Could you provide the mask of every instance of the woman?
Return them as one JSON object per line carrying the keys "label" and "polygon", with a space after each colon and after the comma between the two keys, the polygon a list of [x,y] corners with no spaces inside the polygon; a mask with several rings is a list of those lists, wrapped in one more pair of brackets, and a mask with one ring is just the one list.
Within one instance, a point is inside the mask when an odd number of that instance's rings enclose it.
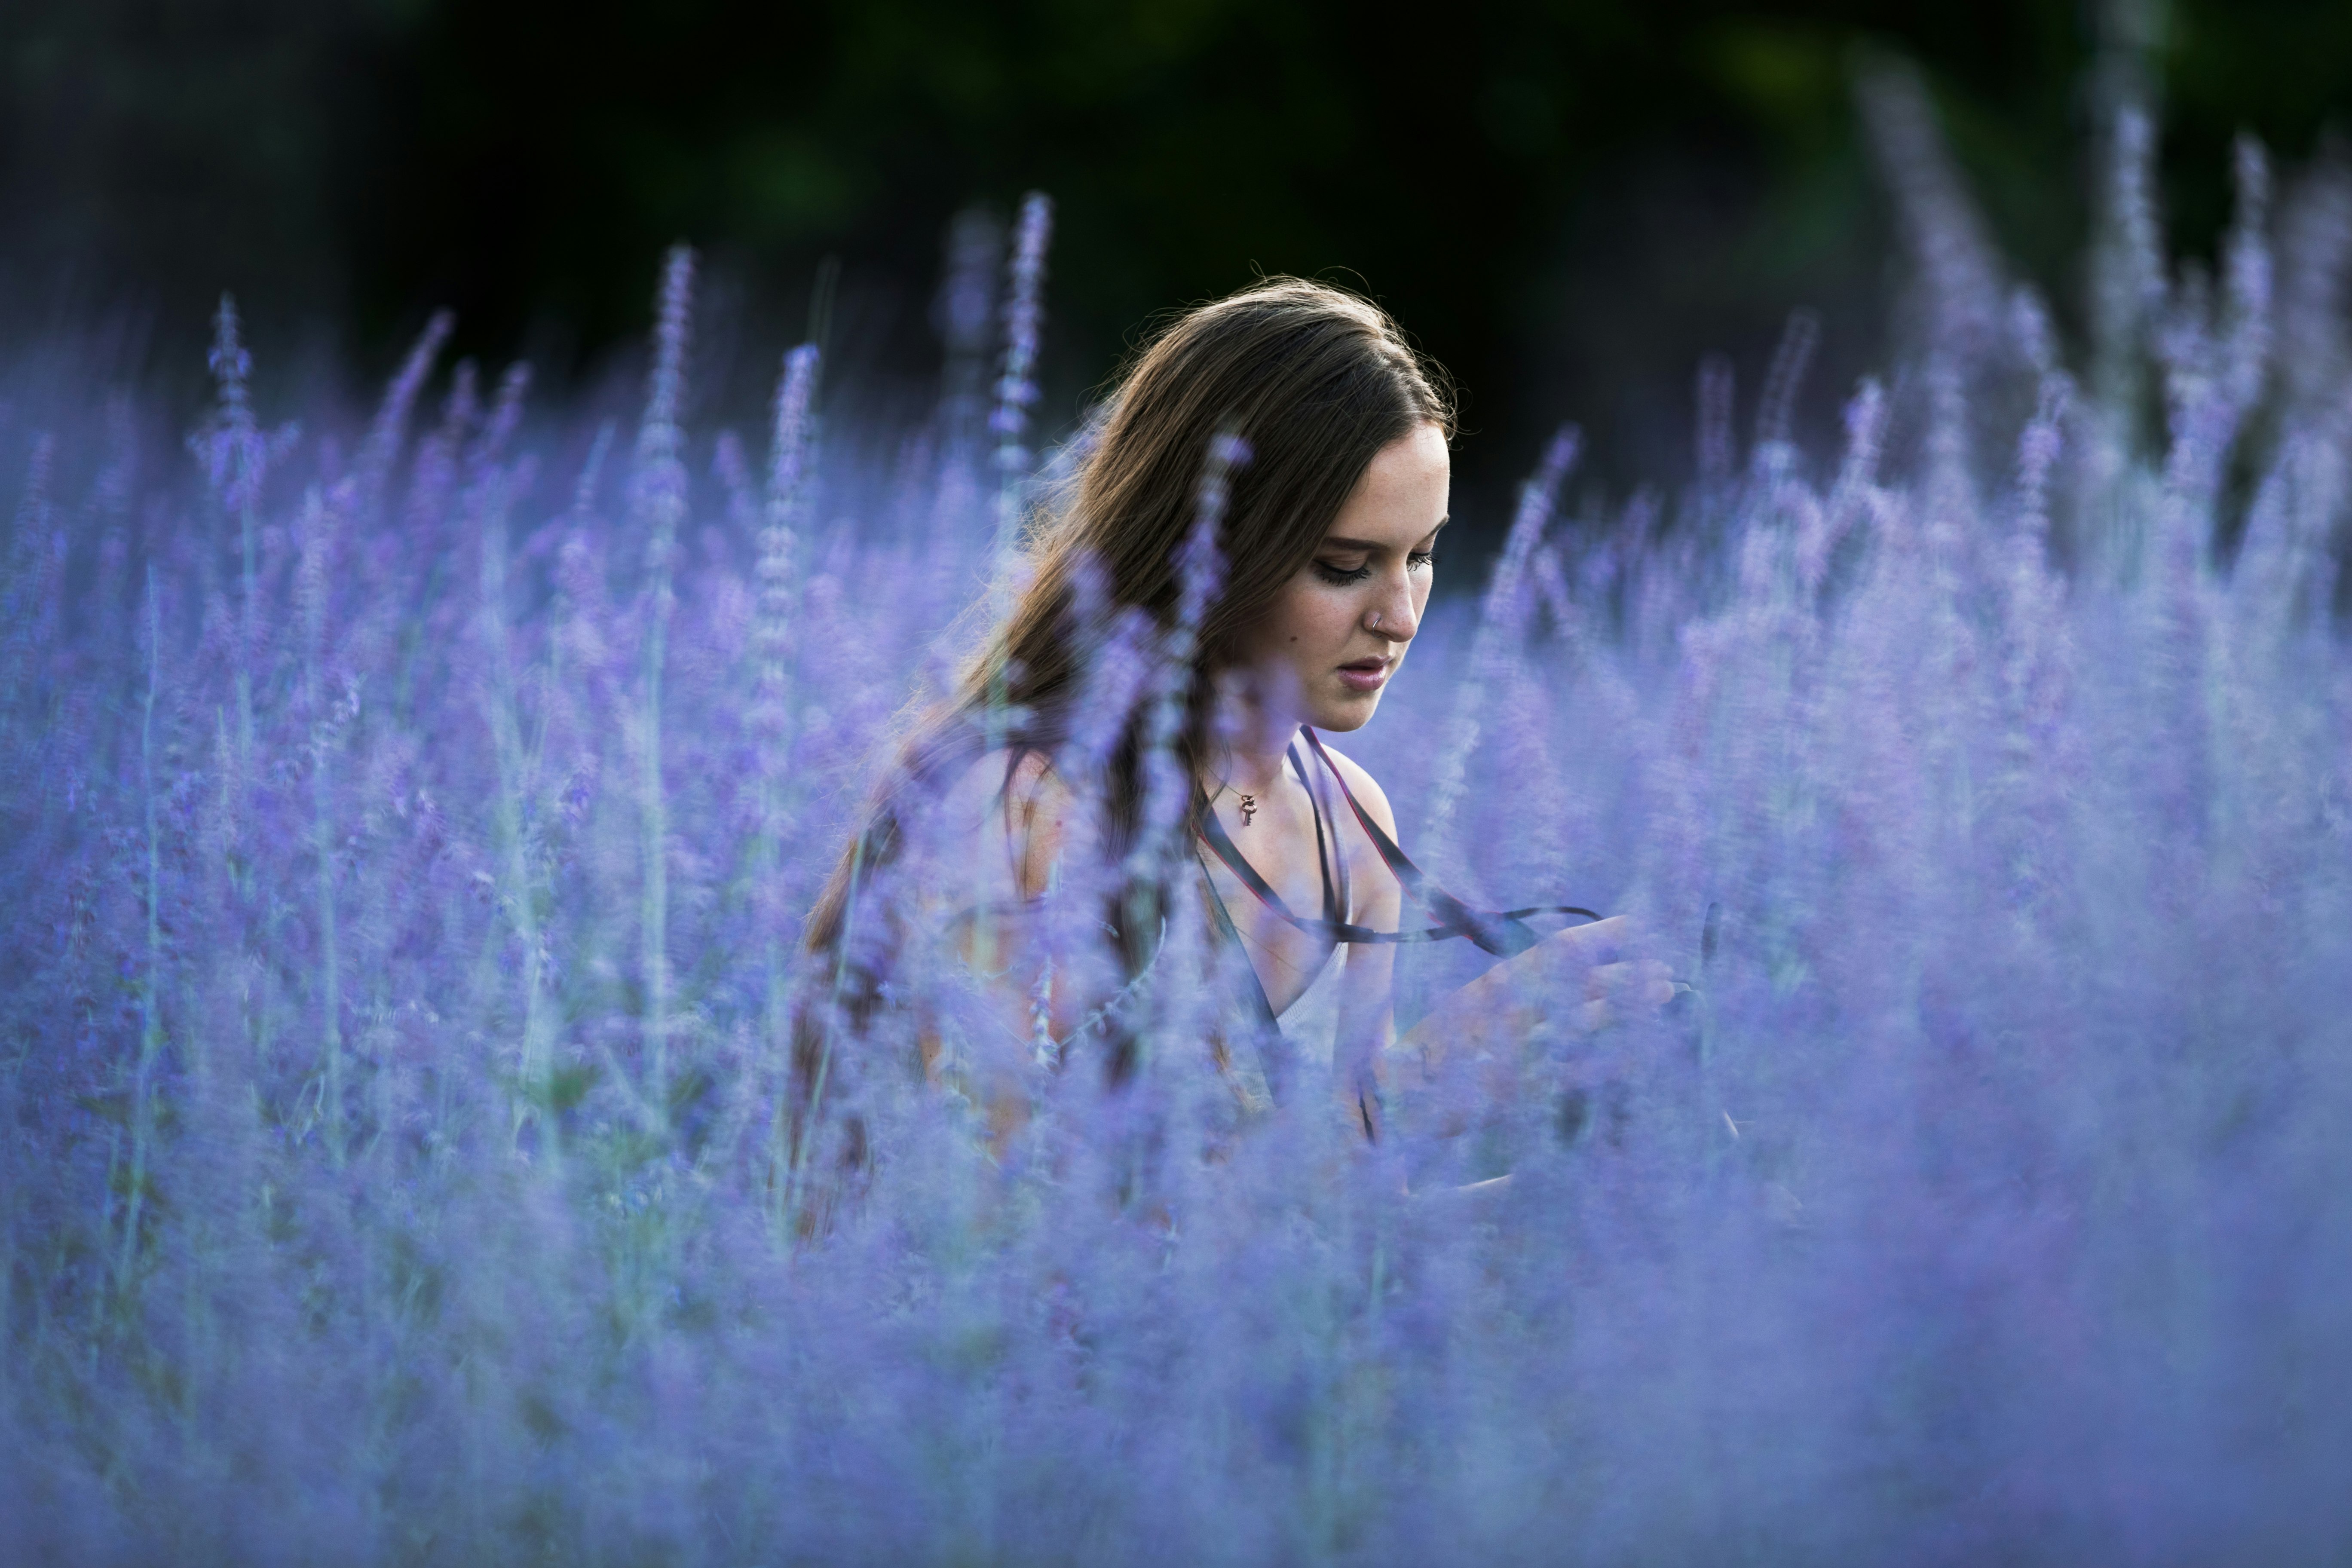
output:
{"label": "woman", "polygon": [[[1605,1022],[1612,1005],[1669,994],[1663,965],[1602,963],[1625,936],[1622,920],[1592,921],[1541,939],[1509,917],[1477,916],[1425,884],[1394,845],[1395,817],[1378,782],[1323,738],[1370,721],[1419,630],[1447,516],[1453,410],[1438,374],[1375,305],[1324,284],[1278,278],[1176,317],[1130,363],[1089,447],[1033,532],[1024,587],[939,707],[921,717],[810,920],[806,941],[826,990],[802,1010],[795,1047],[796,1108],[803,1121],[895,1001],[927,1005],[898,978],[925,933],[945,936],[978,987],[958,1029],[919,1019],[915,1049],[928,1073],[957,1079],[1006,1121],[1021,1115],[1021,1073],[1094,1053],[1113,1082],[1133,1070],[1137,1013],[1171,1005],[1171,953],[1225,955],[1205,1051],[1246,1108],[1300,1094],[1323,1070],[1354,1123],[1376,1139],[1381,1081],[1425,1079],[1454,1047],[1523,1035],[1544,1019],[1525,1001],[1582,982],[1581,1026]],[[1395,1038],[1391,999],[1394,940],[1420,921],[1420,935],[1464,934],[1508,957]],[[1407,880],[1437,922],[1407,921]]]}

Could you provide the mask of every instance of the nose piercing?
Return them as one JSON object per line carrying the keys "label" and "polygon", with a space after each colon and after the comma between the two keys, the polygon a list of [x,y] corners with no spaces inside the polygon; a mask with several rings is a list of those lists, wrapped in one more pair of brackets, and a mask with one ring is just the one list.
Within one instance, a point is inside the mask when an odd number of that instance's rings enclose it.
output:
{"label": "nose piercing", "polygon": [[1367,629],[1377,630],[1381,622],[1381,612],[1375,611],[1370,614],[1367,626]]}

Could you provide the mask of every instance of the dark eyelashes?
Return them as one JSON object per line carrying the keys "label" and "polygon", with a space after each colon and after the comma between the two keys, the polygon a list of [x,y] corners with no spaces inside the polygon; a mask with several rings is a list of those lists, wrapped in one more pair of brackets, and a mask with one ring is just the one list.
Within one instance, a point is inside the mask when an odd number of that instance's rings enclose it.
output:
{"label": "dark eyelashes", "polygon": [[[1319,560],[1314,563],[1317,573],[1326,581],[1335,585],[1345,586],[1361,583],[1372,574],[1369,563],[1353,569],[1339,568]],[[1409,569],[1417,570],[1434,564],[1434,552],[1412,552],[1406,556]]]}

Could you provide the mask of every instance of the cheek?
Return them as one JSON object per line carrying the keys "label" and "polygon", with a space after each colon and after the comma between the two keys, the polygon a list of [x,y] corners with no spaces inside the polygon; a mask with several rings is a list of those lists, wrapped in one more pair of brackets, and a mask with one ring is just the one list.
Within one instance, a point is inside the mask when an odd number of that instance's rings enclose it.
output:
{"label": "cheek", "polygon": [[1266,647],[1275,655],[1311,653],[1346,637],[1353,616],[1353,601],[1346,593],[1312,583],[1293,583],[1268,610]]}

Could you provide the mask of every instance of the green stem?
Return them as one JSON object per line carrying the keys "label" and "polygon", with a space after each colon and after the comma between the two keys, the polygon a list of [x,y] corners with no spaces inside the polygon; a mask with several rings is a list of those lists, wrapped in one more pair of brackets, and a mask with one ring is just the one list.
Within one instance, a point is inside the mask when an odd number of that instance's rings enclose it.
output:
{"label": "green stem", "polygon": [[661,731],[662,688],[669,591],[668,570],[666,560],[658,571],[648,644],[643,744],[642,805],[646,862],[643,921],[643,961],[646,987],[646,1036],[651,1051],[649,1100],[666,1122],[668,1108],[667,1039],[668,981],[666,936],[667,900],[666,842],[667,815],[663,786]]}
{"label": "green stem", "polygon": [[324,1059],[324,1111],[329,1152],[339,1168],[346,1157],[343,1123],[344,1067],[340,1025],[340,980],[339,939],[334,878],[334,842],[327,739],[322,738],[314,744],[313,787],[320,943]]}
{"label": "green stem", "polygon": [[142,996],[142,1029],[140,1053],[132,1088],[131,1171],[118,1274],[119,1283],[127,1285],[135,1258],[143,1203],[149,1142],[152,1123],[152,1078],[163,1041],[159,998],[163,977],[160,927],[160,840],[152,773],[152,719],[160,684],[160,613],[152,563],[148,570],[147,595],[150,651],[147,689],[142,705],[141,756],[146,846],[146,915],[147,972]]}
{"label": "green stem", "polygon": [[552,1101],[551,1063],[541,961],[541,935],[525,835],[524,794],[531,760],[524,749],[504,612],[506,530],[502,518],[485,530],[482,565],[484,629],[492,673],[489,715],[500,782],[495,814],[506,868],[505,900],[522,957],[525,1013],[520,1077],[526,1098],[516,1106],[512,1132],[519,1135],[534,1096],[545,1096],[542,1120],[551,1157],[558,1150],[559,1118]]}

